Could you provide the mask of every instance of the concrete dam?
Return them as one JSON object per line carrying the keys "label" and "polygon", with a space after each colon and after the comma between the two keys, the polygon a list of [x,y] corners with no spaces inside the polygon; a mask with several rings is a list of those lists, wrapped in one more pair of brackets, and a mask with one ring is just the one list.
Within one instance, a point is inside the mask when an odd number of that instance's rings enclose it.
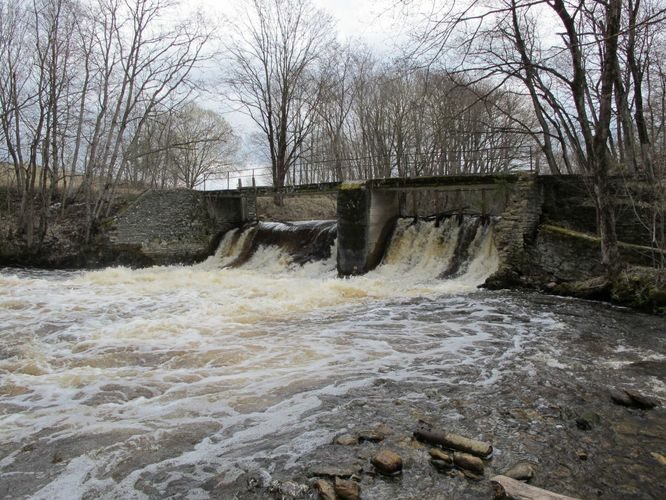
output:
{"label": "concrete dam", "polygon": [[[406,179],[397,178],[288,187],[279,191],[266,187],[257,187],[205,192],[186,190],[148,191],[114,219],[109,242],[121,263],[125,255],[133,255],[130,260],[146,265],[200,262],[215,253],[225,235],[235,242],[241,238],[246,246],[236,248],[236,263],[246,261],[260,246],[278,246],[300,265],[312,260],[334,258],[339,276],[362,275],[376,268],[386,256],[392,239],[405,237],[404,225],[397,222],[407,217],[415,225],[419,216],[429,215],[441,241],[447,238],[451,253],[444,259],[450,268],[437,271],[444,276],[454,276],[463,261],[468,264],[468,254],[477,239],[488,233],[497,259],[493,276],[502,281],[520,280],[535,274],[558,280],[583,279],[601,272],[598,244],[590,234],[595,230],[596,214],[582,179],[576,176],[538,176],[529,174],[433,177]],[[290,197],[336,196],[336,220],[322,224],[274,225],[257,224],[257,198],[277,196]],[[625,249],[628,259],[640,262],[646,254],[635,249],[645,243],[632,224],[619,225],[620,240],[630,243]],[[441,200],[437,214],[422,213],[407,199],[411,194],[424,192],[433,193]],[[240,229],[248,225],[255,227],[250,231]],[[335,255],[326,255],[334,245]]]}

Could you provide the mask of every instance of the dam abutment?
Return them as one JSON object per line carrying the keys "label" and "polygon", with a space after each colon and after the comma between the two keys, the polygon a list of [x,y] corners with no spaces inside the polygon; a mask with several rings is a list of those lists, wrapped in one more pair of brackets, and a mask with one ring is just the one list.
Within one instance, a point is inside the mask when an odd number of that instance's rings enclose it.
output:
{"label": "dam abutment", "polygon": [[344,276],[363,274],[371,270],[378,265],[381,260],[386,243],[392,232],[396,221],[400,214],[400,197],[397,191],[383,191],[374,190],[363,183],[351,184],[343,184],[338,192],[337,207],[337,229],[338,233],[337,254],[337,266],[339,275]]}

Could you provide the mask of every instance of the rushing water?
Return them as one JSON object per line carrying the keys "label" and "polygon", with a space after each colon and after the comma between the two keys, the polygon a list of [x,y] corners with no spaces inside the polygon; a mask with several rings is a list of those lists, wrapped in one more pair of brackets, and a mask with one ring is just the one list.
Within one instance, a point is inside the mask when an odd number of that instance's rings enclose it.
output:
{"label": "rushing water", "polygon": [[[386,397],[418,402],[425,387],[494,388],[526,352],[534,356],[531,367],[562,363],[555,345],[534,352],[534,345],[547,337],[557,338],[569,328],[555,307],[533,305],[526,297],[475,290],[497,267],[491,224],[451,218],[439,224],[401,221],[380,267],[363,277],[337,279],[330,223],[309,225],[312,238],[299,246],[258,244],[259,232],[303,233],[298,226],[266,226],[228,233],[216,254],[197,266],[139,269],[113,268],[90,272],[1,270],[0,280],[0,496],[46,498],[132,498],[176,496],[194,498],[236,494],[237,479],[251,470],[264,476],[296,468],[301,458],[330,442],[334,434],[352,423],[347,404],[379,384],[401,384],[398,393]],[[662,347],[642,353],[643,357],[665,360]],[[633,347],[620,350],[616,363],[637,353]],[[650,378],[654,390],[664,396],[664,385]],[[381,488],[368,498],[384,498]],[[308,261],[315,252],[321,258]]]}

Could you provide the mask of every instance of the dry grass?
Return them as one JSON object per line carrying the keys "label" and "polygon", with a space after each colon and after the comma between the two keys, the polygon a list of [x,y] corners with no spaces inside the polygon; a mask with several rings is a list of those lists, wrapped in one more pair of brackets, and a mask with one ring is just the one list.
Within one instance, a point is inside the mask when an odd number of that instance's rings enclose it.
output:
{"label": "dry grass", "polygon": [[275,205],[272,197],[261,197],[257,198],[257,215],[260,220],[271,221],[292,221],[315,220],[330,220],[336,218],[336,195],[332,194],[318,194],[316,195],[304,195],[284,198],[282,206]]}

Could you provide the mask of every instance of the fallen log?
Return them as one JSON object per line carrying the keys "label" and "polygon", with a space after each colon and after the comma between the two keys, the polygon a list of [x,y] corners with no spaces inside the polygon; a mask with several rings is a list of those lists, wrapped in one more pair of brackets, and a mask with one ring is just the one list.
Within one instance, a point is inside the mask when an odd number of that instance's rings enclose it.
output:
{"label": "fallen log", "polygon": [[579,500],[572,497],[559,494],[527,484],[522,482],[502,475],[498,475],[491,478],[494,490],[494,500],[501,500],[508,499],[517,500]]}
{"label": "fallen log", "polygon": [[420,441],[438,445],[447,448],[461,451],[485,458],[489,457],[493,451],[492,444],[468,438],[452,433],[435,431],[423,429],[419,429],[414,432],[414,437]]}

